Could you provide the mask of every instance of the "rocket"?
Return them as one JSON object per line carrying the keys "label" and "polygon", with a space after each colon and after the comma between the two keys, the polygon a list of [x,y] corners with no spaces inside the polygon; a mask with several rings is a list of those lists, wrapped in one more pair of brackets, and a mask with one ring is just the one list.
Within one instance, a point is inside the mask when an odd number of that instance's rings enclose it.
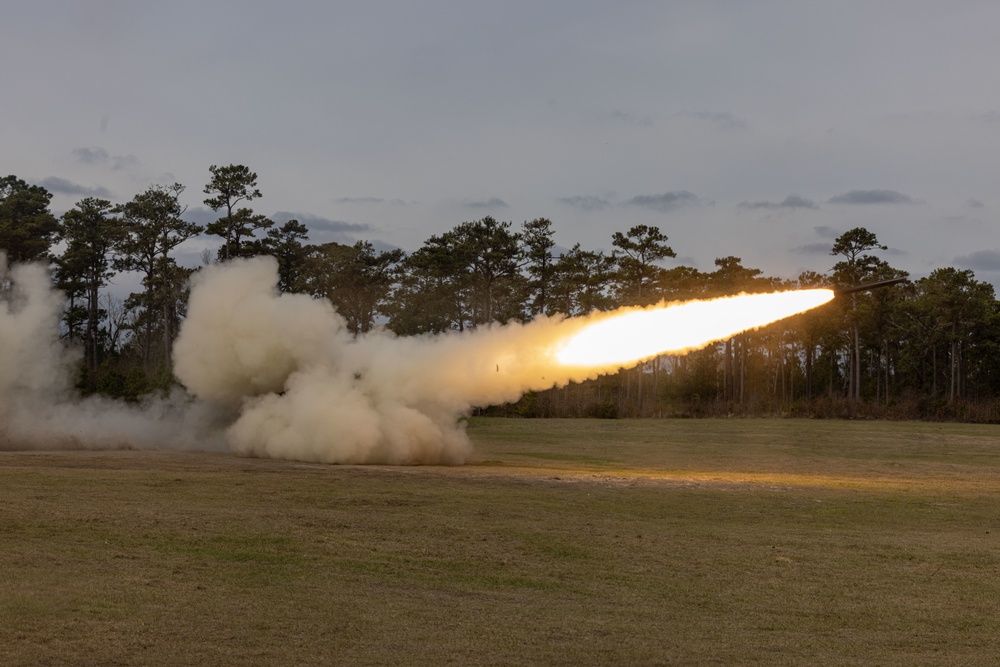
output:
{"label": "rocket", "polygon": [[865,283],[857,285],[838,288],[834,290],[835,297],[858,292],[886,287],[907,281],[907,278],[893,278],[884,280]]}

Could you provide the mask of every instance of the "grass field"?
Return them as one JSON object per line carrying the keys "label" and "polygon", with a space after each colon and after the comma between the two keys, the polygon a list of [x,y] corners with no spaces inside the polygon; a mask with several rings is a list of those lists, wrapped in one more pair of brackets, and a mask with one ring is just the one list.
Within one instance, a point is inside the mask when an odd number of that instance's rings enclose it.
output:
{"label": "grass field", "polygon": [[398,468],[315,465],[192,452],[0,452],[0,665],[699,665],[995,665],[1000,657],[1000,431],[992,425],[787,420],[481,420],[469,424],[476,454],[467,466]]}

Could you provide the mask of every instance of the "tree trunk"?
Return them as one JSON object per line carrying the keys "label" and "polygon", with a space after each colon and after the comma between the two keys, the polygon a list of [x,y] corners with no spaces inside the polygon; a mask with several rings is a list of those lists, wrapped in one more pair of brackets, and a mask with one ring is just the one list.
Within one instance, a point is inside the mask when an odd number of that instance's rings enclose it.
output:
{"label": "tree trunk", "polygon": [[959,342],[953,335],[950,347],[949,374],[949,401],[954,402],[958,396],[959,348]]}
{"label": "tree trunk", "polygon": [[736,344],[734,339],[730,339],[727,343],[726,348],[726,357],[724,361],[724,376],[723,390],[725,399],[731,404],[735,404],[736,398],[735,365]]}
{"label": "tree trunk", "polygon": [[859,331],[856,324],[853,328],[853,345],[854,365],[852,370],[853,376],[853,391],[852,398],[856,401],[860,400],[860,382],[861,372]]}
{"label": "tree trunk", "polygon": [[739,342],[739,402],[741,406],[744,404],[745,398],[746,362],[747,357],[746,350],[746,337],[741,334]]}
{"label": "tree trunk", "polygon": [[96,284],[92,281],[90,286],[88,286],[88,301],[87,344],[87,349],[86,360],[88,369],[92,371],[96,370],[97,362],[97,328],[99,313],[99,304],[98,300],[99,296]]}
{"label": "tree trunk", "polygon": [[937,396],[937,383],[938,379],[937,374],[937,348],[936,343],[932,348],[932,390],[931,394],[933,398]]}

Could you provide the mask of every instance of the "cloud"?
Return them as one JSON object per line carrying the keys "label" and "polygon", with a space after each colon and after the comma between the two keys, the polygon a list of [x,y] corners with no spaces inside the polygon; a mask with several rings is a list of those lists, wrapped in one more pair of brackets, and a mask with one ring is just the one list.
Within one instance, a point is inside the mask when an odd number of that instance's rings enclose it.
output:
{"label": "cloud", "polygon": [[334,202],[338,204],[376,204],[389,203],[395,205],[401,205],[406,203],[403,200],[398,198],[388,199],[377,197],[342,197],[334,199]]}
{"label": "cloud", "polygon": [[82,147],[71,150],[78,162],[85,164],[99,166],[107,166],[114,170],[122,170],[126,168],[135,166],[139,164],[138,158],[133,155],[117,156],[111,156],[105,148],[97,147]]}
{"label": "cloud", "polygon": [[138,158],[133,155],[127,155],[125,156],[112,156],[112,164],[111,166],[112,170],[122,170],[129,167],[133,167],[139,164]]}
{"label": "cloud", "polygon": [[334,199],[335,203],[344,204],[361,204],[382,203],[386,200],[382,198],[372,197],[343,197]]}
{"label": "cloud", "polygon": [[808,254],[812,254],[829,255],[831,248],[831,244],[827,243],[818,242],[803,245],[793,248],[793,252]]}
{"label": "cloud", "polygon": [[367,224],[351,223],[340,220],[334,220],[306,213],[279,211],[270,216],[277,226],[281,226],[286,222],[293,219],[297,220],[309,229],[309,240],[314,243],[323,243],[332,242],[352,244],[357,240],[356,235],[358,233],[373,231],[371,226]]}
{"label": "cloud", "polygon": [[108,199],[113,198],[113,194],[108,189],[101,186],[88,187],[77,184],[63,178],[53,176],[41,180],[37,184],[54,194],[58,194],[89,197],[96,197]]}
{"label": "cloud", "polygon": [[79,162],[86,164],[102,164],[110,159],[107,151],[102,148],[83,148],[74,148],[72,152]]}
{"label": "cloud", "polygon": [[695,205],[703,203],[701,199],[689,191],[672,191],[657,195],[638,195],[623,203],[626,205],[638,206],[648,208],[663,213],[670,212],[687,205]]}
{"label": "cloud", "polygon": [[653,125],[653,121],[651,117],[647,116],[639,116],[631,112],[622,110],[615,110],[610,115],[611,120],[624,123],[631,125],[636,125],[644,127],[648,127]]}
{"label": "cloud", "polygon": [[557,201],[578,210],[589,212],[605,210],[611,206],[610,200],[595,196],[571,196],[573,197],[559,198]]}
{"label": "cloud", "polygon": [[826,240],[805,244],[792,248],[791,251],[796,253],[812,255],[829,255],[833,244],[831,241],[836,239],[842,235],[842,231],[832,227],[824,225],[812,227],[818,237]]}
{"label": "cloud", "polygon": [[848,192],[840,194],[830,198],[827,202],[833,204],[855,204],[860,205],[883,204],[914,204],[918,202],[908,196],[899,192],[891,190],[853,190]]}
{"label": "cloud", "polygon": [[996,250],[979,250],[971,253],[967,255],[959,256],[954,259],[954,263],[958,266],[965,268],[982,271],[1000,271],[1000,251]]}
{"label": "cloud", "polygon": [[728,112],[713,112],[701,110],[699,111],[687,111],[679,112],[676,116],[681,117],[692,118],[704,121],[720,127],[731,129],[747,129],[747,123]]}
{"label": "cloud", "polygon": [[814,210],[819,208],[814,202],[797,195],[790,195],[779,203],[762,201],[758,202],[741,202],[738,206],[739,208],[754,209],[766,209],[770,210],[779,209],[797,209],[801,208]]}
{"label": "cloud", "polygon": [[996,110],[991,110],[989,111],[972,115],[972,121],[990,124],[1000,122],[1000,111]]}
{"label": "cloud", "polygon": [[387,252],[401,249],[399,246],[374,239],[368,240],[377,254],[381,254]]}
{"label": "cloud", "polygon": [[685,255],[674,258],[668,258],[664,260],[664,263],[671,264],[678,266],[698,267],[699,263],[692,255]]}
{"label": "cloud", "polygon": [[[308,228],[310,243],[323,243],[332,242],[352,244],[357,240],[357,234],[375,231],[369,224],[351,223],[340,220],[334,220],[312,214],[299,212],[278,211],[269,216],[278,228],[288,221],[293,219],[297,220]],[[221,217],[223,211],[216,212],[206,207],[199,206],[190,208],[184,214],[184,219],[204,226],[217,220]],[[217,238],[212,235],[201,234],[201,238]]]}
{"label": "cloud", "polygon": [[349,223],[345,221],[334,220],[306,213],[299,213],[284,211],[277,211],[270,217],[276,224],[281,225],[290,220],[295,219],[311,229],[321,230],[327,232],[359,232],[372,231],[371,225],[359,223]]}
{"label": "cloud", "polygon": [[185,220],[204,226],[210,223],[217,221],[220,216],[220,213],[203,206],[197,206],[186,209],[182,217]]}
{"label": "cloud", "polygon": [[985,207],[985,205],[982,201],[975,199],[970,198],[965,204],[966,207],[972,209],[980,209]]}
{"label": "cloud", "polygon": [[470,208],[486,209],[501,208],[508,208],[508,204],[498,197],[492,197],[488,200],[471,202],[464,204],[465,207]]}

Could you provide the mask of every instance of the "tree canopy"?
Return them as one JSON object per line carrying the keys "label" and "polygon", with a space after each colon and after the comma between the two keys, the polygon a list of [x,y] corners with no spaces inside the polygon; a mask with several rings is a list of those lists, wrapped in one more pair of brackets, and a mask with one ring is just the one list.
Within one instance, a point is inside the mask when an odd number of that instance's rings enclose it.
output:
{"label": "tree canopy", "polygon": [[45,259],[52,245],[59,239],[61,228],[58,219],[48,210],[52,195],[44,188],[37,185],[31,185],[13,175],[0,179],[0,249],[4,249],[10,262],[24,262]]}
{"label": "tree canopy", "polygon": [[[51,194],[12,175],[0,180],[0,247],[12,262],[51,261],[55,283],[68,298],[61,332],[69,343],[84,346],[80,389],[133,398],[144,392],[171,386],[171,346],[186,312],[187,278],[196,268],[177,265],[176,251],[186,241],[204,232],[220,237],[217,262],[264,253],[277,258],[277,289],[329,300],[346,320],[349,332],[359,336],[382,326],[401,335],[463,331],[541,316],[582,316],[594,311],[748,292],[843,286],[908,275],[880,256],[889,247],[863,226],[847,230],[830,244],[831,264],[802,272],[795,281],[770,277],[733,254],[716,258],[710,271],[677,264],[667,236],[658,226],[639,225],[609,234],[610,250],[557,246],[553,221],[540,217],[519,224],[488,217],[464,222],[431,237],[411,253],[361,240],[343,243],[310,244],[308,227],[294,218],[279,226],[247,206],[261,196],[256,174],[244,165],[211,166],[204,203],[221,215],[205,229],[185,218],[184,185],[152,185],[121,205],[93,197],[84,198],[58,219],[49,210]],[[808,313],[738,335],[684,356],[667,356],[648,361],[633,371],[535,395],[518,408],[518,414],[611,415],[793,413],[853,416],[875,414],[946,418],[976,418],[1000,403],[1000,307],[991,284],[977,280],[972,271],[943,266],[911,282],[871,292],[854,293]],[[142,289],[117,302],[107,289],[120,272],[136,272]]]}

